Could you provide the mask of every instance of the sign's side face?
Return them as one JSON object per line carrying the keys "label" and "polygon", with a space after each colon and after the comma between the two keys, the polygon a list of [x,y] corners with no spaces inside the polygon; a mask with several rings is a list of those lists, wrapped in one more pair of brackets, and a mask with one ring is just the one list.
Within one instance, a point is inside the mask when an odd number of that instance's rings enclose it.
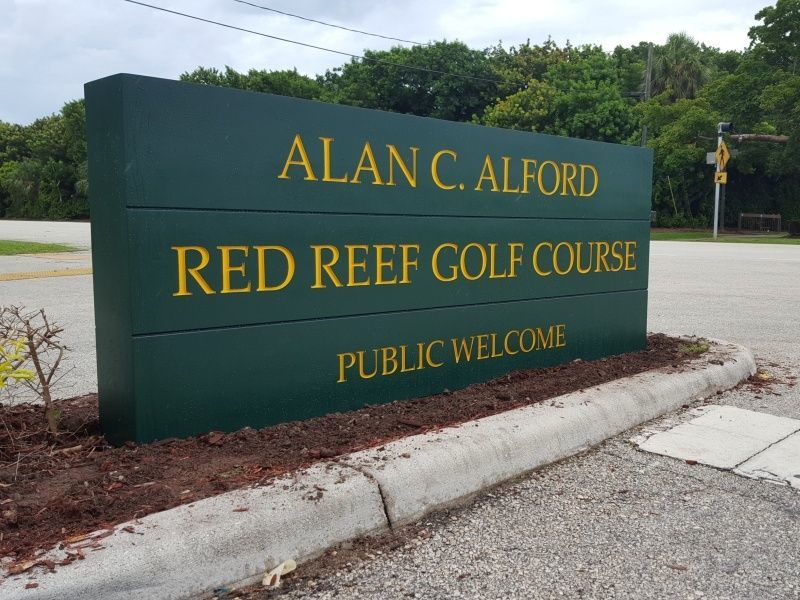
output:
{"label": "sign's side face", "polygon": [[509,131],[129,75],[116,75],[86,85],[101,420],[108,439],[143,441],[246,426],[255,427],[449,390],[510,371],[637,350],[645,345],[652,154],[646,149]]}

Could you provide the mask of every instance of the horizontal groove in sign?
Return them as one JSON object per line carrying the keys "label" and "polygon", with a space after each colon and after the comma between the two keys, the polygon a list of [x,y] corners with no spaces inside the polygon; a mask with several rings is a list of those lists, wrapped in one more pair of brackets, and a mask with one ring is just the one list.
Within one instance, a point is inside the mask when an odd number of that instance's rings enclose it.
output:
{"label": "horizontal groove in sign", "polygon": [[204,212],[258,214],[273,214],[278,215],[291,214],[326,215],[335,216],[384,217],[434,218],[451,219],[514,219],[551,221],[555,220],[562,221],[574,220],[578,221],[650,223],[650,216],[639,218],[611,218],[589,217],[549,216],[535,216],[492,214],[479,215],[459,214],[420,214],[398,213],[363,212],[311,211],[304,210],[293,211],[285,210],[221,208],[223,207],[209,208],[179,207],[175,206],[163,207],[134,206],[126,207],[131,211],[143,211],[166,212],[172,211],[191,212]]}
{"label": "horizontal groove in sign", "polygon": [[[272,325],[282,325],[298,323],[308,323],[318,321],[329,321],[349,319],[372,316],[383,316],[407,313],[446,310],[519,303],[542,300],[554,300],[572,298],[579,298],[585,296],[602,296],[620,293],[619,290],[586,294],[575,294],[553,297],[526,298],[511,300],[486,302],[462,305],[434,306],[379,312],[346,314],[328,317],[317,317],[302,319],[266,322],[246,323],[241,324],[215,327],[200,327],[192,329],[164,331],[142,334],[135,334],[133,338],[141,338],[208,331],[216,331],[230,329],[260,327]],[[646,288],[639,289],[633,288],[624,292],[647,292]]]}

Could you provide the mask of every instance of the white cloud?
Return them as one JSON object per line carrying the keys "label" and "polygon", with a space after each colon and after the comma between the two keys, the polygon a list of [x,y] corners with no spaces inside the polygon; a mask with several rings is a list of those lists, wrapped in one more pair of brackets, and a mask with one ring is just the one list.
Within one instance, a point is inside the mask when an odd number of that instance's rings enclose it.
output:
{"label": "white cloud", "polygon": [[[315,75],[349,60],[345,57],[226,29],[114,0],[0,0],[0,120],[25,123],[59,109],[64,102],[82,96],[83,83],[120,71],[172,78],[199,65],[220,67],[281,69],[295,67],[302,73]],[[530,40],[537,44],[549,36],[562,45],[568,38],[573,44],[596,43],[609,50],[618,44],[631,45],[643,40],[662,42],[670,32],[685,31],[702,42],[725,49],[743,49],[748,43],[747,31],[766,0],[728,0],[718,8],[692,0],[676,0],[666,3],[637,0],[608,0],[602,4],[585,0],[536,1],[514,0],[412,0],[398,1],[252,0],[266,6],[356,28],[413,40],[459,39],[478,49],[503,41],[507,46]],[[154,4],[270,34],[358,54],[366,48],[378,49],[391,47],[392,42],[335,29],[253,8],[228,0],[148,0]]]}

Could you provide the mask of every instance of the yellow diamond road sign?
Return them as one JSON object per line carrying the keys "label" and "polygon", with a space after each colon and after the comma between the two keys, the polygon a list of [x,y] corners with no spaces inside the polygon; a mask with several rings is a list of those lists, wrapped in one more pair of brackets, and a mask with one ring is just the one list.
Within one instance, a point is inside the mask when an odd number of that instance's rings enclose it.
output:
{"label": "yellow diamond road sign", "polygon": [[727,173],[723,171],[720,171],[715,173],[715,183],[722,184],[727,184]]}
{"label": "yellow diamond road sign", "polygon": [[720,171],[724,171],[726,167],[728,161],[730,157],[730,153],[725,143],[721,142],[715,154],[717,163]]}

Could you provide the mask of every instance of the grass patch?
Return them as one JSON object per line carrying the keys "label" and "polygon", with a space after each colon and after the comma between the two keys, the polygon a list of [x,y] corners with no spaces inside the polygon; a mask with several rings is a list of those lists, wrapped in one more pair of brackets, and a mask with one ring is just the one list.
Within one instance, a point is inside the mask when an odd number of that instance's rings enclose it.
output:
{"label": "grass patch", "polygon": [[[747,243],[800,245],[800,237],[789,237],[788,233],[743,234],[733,233],[724,233],[717,236],[716,243]],[[664,230],[651,230],[651,241],[690,241],[713,242],[713,232],[704,230],[697,230],[691,231],[662,229]]]}
{"label": "grass patch", "polygon": [[66,252],[71,252],[79,250],[72,246],[62,244],[50,243],[44,243],[24,241],[6,240],[0,240],[0,256],[4,256],[22,254],[45,253]]}
{"label": "grass patch", "polygon": [[681,347],[680,350],[682,353],[692,355],[699,355],[704,353],[709,350],[709,344],[705,342],[700,341]]}

